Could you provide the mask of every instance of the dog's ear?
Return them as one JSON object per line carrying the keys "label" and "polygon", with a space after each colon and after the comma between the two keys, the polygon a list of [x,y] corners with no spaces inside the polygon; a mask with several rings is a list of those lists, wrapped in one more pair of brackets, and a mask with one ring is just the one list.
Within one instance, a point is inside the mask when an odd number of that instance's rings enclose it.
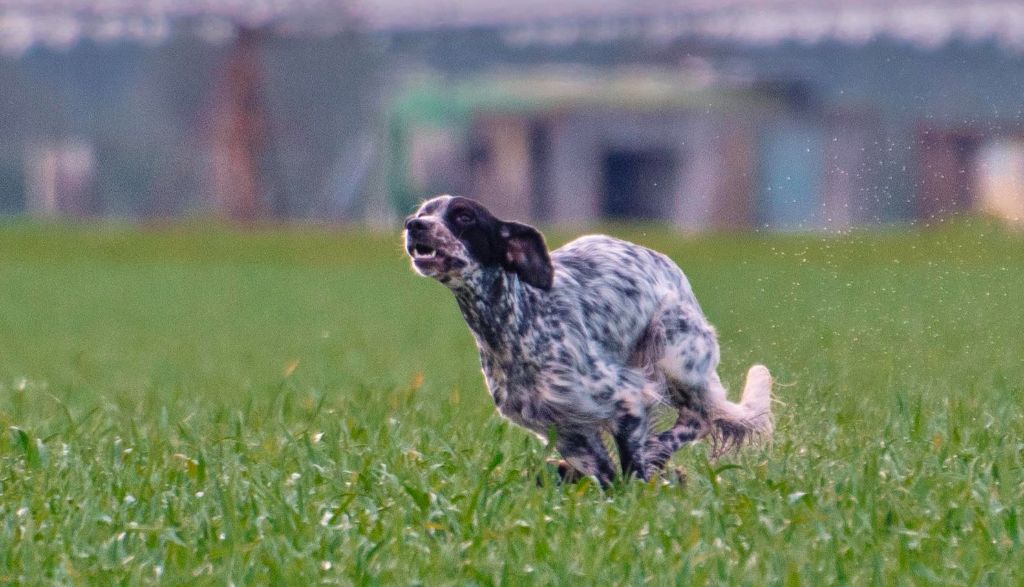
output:
{"label": "dog's ear", "polygon": [[545,290],[552,288],[554,273],[552,264],[542,233],[530,226],[514,222],[502,222],[500,229],[501,238],[504,249],[502,261],[503,268],[517,274],[523,282]]}

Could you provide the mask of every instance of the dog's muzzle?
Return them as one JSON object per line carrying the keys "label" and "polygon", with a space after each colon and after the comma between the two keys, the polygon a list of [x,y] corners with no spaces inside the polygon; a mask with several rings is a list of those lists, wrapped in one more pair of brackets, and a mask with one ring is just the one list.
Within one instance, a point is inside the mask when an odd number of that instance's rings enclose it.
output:
{"label": "dog's muzzle", "polygon": [[420,272],[426,275],[432,275],[446,271],[448,267],[448,257],[435,241],[417,231],[406,230],[406,251],[412,260],[414,267]]}

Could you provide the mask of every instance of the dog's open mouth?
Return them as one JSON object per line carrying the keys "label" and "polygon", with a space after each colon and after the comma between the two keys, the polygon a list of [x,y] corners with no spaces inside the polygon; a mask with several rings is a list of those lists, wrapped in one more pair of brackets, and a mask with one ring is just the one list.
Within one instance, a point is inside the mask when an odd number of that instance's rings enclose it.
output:
{"label": "dog's open mouth", "polygon": [[435,258],[438,254],[436,249],[427,245],[421,244],[412,245],[410,253],[414,260],[426,260]]}
{"label": "dog's open mouth", "polygon": [[410,243],[407,247],[407,251],[410,256],[415,267],[422,272],[434,273],[444,270],[448,261],[444,252],[431,245],[420,242]]}

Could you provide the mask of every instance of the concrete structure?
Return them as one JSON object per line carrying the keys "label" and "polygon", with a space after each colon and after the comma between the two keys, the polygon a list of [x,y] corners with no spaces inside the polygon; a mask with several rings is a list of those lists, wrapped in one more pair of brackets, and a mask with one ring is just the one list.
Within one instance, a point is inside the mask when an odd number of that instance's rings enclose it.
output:
{"label": "concrete structure", "polygon": [[[691,230],[706,227],[839,228],[866,223],[928,219],[968,210],[1007,210],[1015,191],[999,188],[989,172],[1007,143],[1024,135],[1024,4],[1016,0],[562,0],[381,0],[266,2],[211,0],[154,3],[135,0],[0,0],[0,214],[49,209],[55,213],[154,217],[218,212],[239,218],[392,219],[408,211],[413,200],[441,190],[481,195],[516,214],[569,223],[606,217],[654,217]],[[557,100],[536,100],[527,107],[507,108],[501,99],[523,89],[492,83],[489,98],[465,89],[474,84],[525,75],[534,83],[587,83]],[[56,152],[71,143],[85,147],[89,170],[66,182],[40,171],[40,148],[54,149],[56,160],[87,160]],[[431,113],[404,118],[402,101],[424,76],[468,101],[436,91]],[[688,104],[659,97],[655,108],[631,96],[646,84],[677,88],[668,92],[702,99]],[[635,88],[608,92],[598,87],[601,79],[630,79]],[[752,101],[749,109],[729,110],[729,95]],[[40,201],[66,202],[47,209]]]}
{"label": "concrete structure", "polygon": [[732,153],[741,160],[739,177],[751,183],[752,196],[738,198],[753,208],[753,225],[777,228],[838,227],[891,221],[932,220],[960,212],[995,209],[982,203],[984,154],[1008,139],[1024,134],[1024,3],[999,0],[759,0],[606,2],[528,0],[510,5],[489,1],[447,0],[416,16],[431,25],[422,27],[401,11],[407,0],[382,0],[374,13],[377,23],[402,22],[407,29],[392,50],[411,55],[455,80],[492,67],[532,67],[545,62],[573,63],[605,68],[658,65],[721,87],[761,89],[797,106],[794,118],[761,128],[754,138],[753,163],[745,168],[739,150]]}
{"label": "concrete structure", "polygon": [[601,219],[657,219],[687,230],[773,228],[797,229],[844,228],[853,224],[865,178],[860,172],[870,138],[870,122],[856,117],[827,117],[805,108],[782,93],[748,86],[731,88],[705,85],[676,71],[631,69],[587,75],[572,71],[524,71],[471,78],[458,84],[416,84],[397,98],[393,115],[395,164],[391,174],[401,178],[406,199],[399,207],[409,207],[420,194],[452,190],[477,198],[501,216],[561,224],[594,222]]}

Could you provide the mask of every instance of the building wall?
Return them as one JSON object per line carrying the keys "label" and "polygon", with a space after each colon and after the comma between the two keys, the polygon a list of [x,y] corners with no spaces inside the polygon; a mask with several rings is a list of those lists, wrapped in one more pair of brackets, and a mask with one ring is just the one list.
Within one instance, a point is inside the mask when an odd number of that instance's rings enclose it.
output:
{"label": "building wall", "polygon": [[532,120],[529,116],[508,114],[483,114],[476,116],[471,128],[468,149],[472,195],[499,217],[523,219],[531,217],[534,164],[531,154],[531,132]]}
{"label": "building wall", "polygon": [[[696,46],[683,44],[678,48],[687,55],[698,55],[721,73],[759,80],[782,80],[802,84],[811,106],[825,113],[856,113],[855,119],[829,123],[835,131],[826,139],[840,138],[844,143],[833,150],[846,161],[840,173],[830,169],[825,196],[829,200],[828,190],[853,179],[859,183],[850,192],[853,196],[841,225],[930,217],[969,208],[970,188],[934,182],[936,173],[962,176],[968,172],[962,159],[949,151],[957,148],[922,139],[920,132],[924,127],[938,133],[965,132],[986,135],[1024,131],[1024,56],[986,43],[955,43],[933,48],[924,48],[882,39],[859,46],[834,43],[807,45],[792,43],[753,49],[736,45]],[[860,158],[854,149],[865,149]]]}
{"label": "building wall", "polygon": [[756,191],[759,178],[756,171],[758,157],[757,146],[757,135],[758,129],[742,120],[737,121],[729,117],[721,117],[716,125],[717,131],[716,151],[719,155],[720,179],[713,194],[711,227],[726,230],[747,230],[755,225],[756,202],[753,196]]}
{"label": "building wall", "polygon": [[[481,30],[424,35],[405,46],[399,38],[395,50],[415,50],[419,58],[448,73],[476,72],[495,66],[535,65],[546,62],[569,63],[594,68],[639,64],[689,68],[712,80],[779,87],[797,87],[807,108],[827,118],[848,118],[822,121],[827,130],[822,225],[837,227],[924,217],[938,207],[921,204],[942,195],[934,192],[921,161],[929,145],[919,142],[918,130],[925,126],[941,130],[971,128],[986,136],[998,131],[1024,131],[1024,55],[986,42],[956,42],[937,47],[916,45],[880,38],[863,44],[819,43],[781,43],[768,46],[683,40],[658,46],[621,42],[509,47],[497,33]],[[567,218],[587,217],[593,209],[585,202],[562,204],[561,216]],[[965,170],[953,159],[952,172],[959,174]],[[559,164],[570,169],[575,163],[570,159]]]}
{"label": "building wall", "polygon": [[875,112],[853,111],[832,112],[824,122],[826,130],[825,164],[820,225],[824,229],[841,230],[851,228],[870,215],[873,207],[870,203],[869,196],[884,179],[876,162],[883,154],[880,146],[883,134],[880,120]]}
{"label": "building wall", "polygon": [[[718,194],[727,182],[730,167],[723,164],[723,150],[720,144],[728,138],[724,130],[728,125],[724,116],[698,115],[691,111],[653,112],[606,109],[593,109],[563,114],[554,121],[552,135],[552,221],[562,223],[592,221],[601,217],[604,194],[602,156],[610,150],[636,151],[661,150],[675,153],[677,176],[670,189],[673,203],[664,218],[684,228],[700,228],[724,222],[716,216],[730,211],[732,206],[719,206]],[[739,155],[733,162],[739,164],[750,161]],[[732,130],[749,125],[736,123],[731,126]],[[725,153],[734,154],[727,147]]]}
{"label": "building wall", "polygon": [[[307,40],[273,40],[262,48],[269,136],[265,160],[272,183],[283,193],[285,214],[296,217],[347,217],[356,210],[383,149],[383,107],[391,90],[385,80],[410,60],[458,77],[494,68],[551,62],[581,64],[597,68],[635,64],[679,67],[697,61],[710,80],[754,85],[793,82],[804,88],[808,109],[822,116],[824,152],[818,226],[840,228],[870,222],[930,216],[970,207],[973,187],[934,181],[942,177],[970,177],[971,159],[920,137],[920,130],[985,137],[1024,132],[1024,56],[987,44],[957,43],[931,49],[878,39],[861,46],[828,43],[763,47],[681,41],[656,47],[614,43],[557,47],[510,47],[494,31],[472,31],[452,37],[447,33],[426,33],[410,44],[396,35],[389,46],[359,35]],[[202,135],[209,130],[209,94],[227,49],[178,38],[158,47],[82,44],[64,53],[37,49],[16,60],[0,57],[0,137],[0,213],[19,212],[32,205],[32,148],[74,140],[90,146],[93,169],[88,205],[66,208],[119,216],[188,214],[203,210],[210,157]],[[601,148],[635,148],[639,137],[678,153],[680,176],[672,222],[685,229],[750,227],[757,220],[758,194],[761,120],[749,113],[723,117],[702,110],[689,116],[650,112],[545,112],[547,181],[538,182],[535,166],[525,167],[523,151],[536,150],[536,121],[501,139],[511,168],[493,171],[501,177],[529,177],[519,185],[545,185],[544,197],[532,199],[482,186],[469,187],[515,216],[542,215],[560,223],[598,219],[602,209]],[[445,175],[428,170],[432,191]],[[449,183],[457,189],[471,184],[465,175]]]}
{"label": "building wall", "polygon": [[979,191],[978,197],[981,210],[988,214],[1004,220],[1019,228],[1024,226],[1024,137],[997,139],[983,146],[979,153],[978,177]]}
{"label": "building wall", "polygon": [[[664,221],[686,230],[726,229],[735,230],[751,229],[757,221],[759,175],[760,136],[777,116],[768,110],[746,112],[743,117],[728,113],[710,113],[684,109],[653,111],[637,108],[556,109],[517,114],[478,112],[463,148],[465,164],[455,156],[447,158],[447,165],[434,164],[431,168],[442,169],[439,176],[459,177],[461,166],[467,164],[471,187],[466,193],[490,207],[499,217],[520,218],[558,224],[594,223],[609,216],[612,161],[635,161],[636,169],[625,179],[633,197],[653,199],[633,207],[640,217]],[[428,167],[427,160],[412,159],[410,170]],[[839,186],[832,191],[848,195]]]}
{"label": "building wall", "polygon": [[[748,229],[754,225],[756,175],[756,136],[766,114],[754,112],[741,117],[724,114],[699,113],[686,109],[657,112],[619,108],[591,108],[541,114],[549,142],[544,166],[528,158],[529,131],[536,118],[524,117],[495,124],[496,117],[488,117],[489,129],[486,133],[489,150],[486,174],[474,173],[478,177],[473,194],[486,204],[509,215],[561,224],[592,223],[606,216],[607,158],[610,154],[634,153],[641,160],[646,153],[671,154],[675,159],[669,185],[637,190],[638,194],[666,198],[666,202],[639,207],[666,221],[686,230],[723,229]],[[538,169],[543,168],[546,191],[542,207],[530,203],[541,196],[530,191]],[[655,181],[665,181],[666,173],[658,173]],[[538,208],[546,212],[541,218],[534,216]],[[508,157],[500,164],[493,158]]]}
{"label": "building wall", "polygon": [[[171,216],[212,210],[210,167],[216,82],[224,67],[230,46],[208,44],[193,38],[176,37],[156,47],[127,43],[96,44],[85,41],[64,52],[35,48],[20,58],[0,57],[0,138],[0,213],[19,213],[34,205],[28,193],[34,180],[25,173],[39,146],[72,142],[89,145],[94,167],[93,182],[88,205],[70,204],[53,212],[72,214],[84,209],[111,216]],[[351,186],[367,177],[367,141],[377,139],[382,120],[384,55],[382,48],[359,36],[345,34],[323,39],[265,39],[257,49],[261,100],[266,110],[266,142],[259,159],[286,215],[290,217],[344,217],[355,207],[362,191]]]}

